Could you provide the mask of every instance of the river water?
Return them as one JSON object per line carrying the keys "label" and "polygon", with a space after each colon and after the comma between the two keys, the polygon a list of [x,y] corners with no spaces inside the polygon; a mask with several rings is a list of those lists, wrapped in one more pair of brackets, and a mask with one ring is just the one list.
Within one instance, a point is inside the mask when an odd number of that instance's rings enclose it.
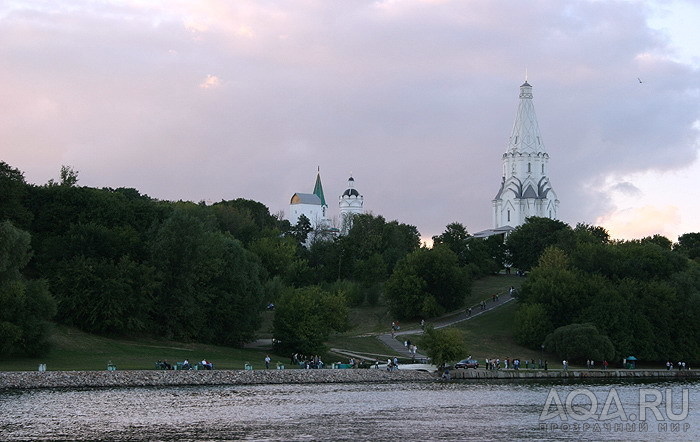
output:
{"label": "river water", "polygon": [[[488,381],[475,381],[369,384],[324,384],[94,389],[90,390],[37,390],[0,392],[0,440],[354,440],[510,440],[531,439],[700,440],[700,381],[631,383]],[[640,420],[640,392],[647,389],[643,396],[645,420]],[[591,401],[596,401],[598,406],[589,412]]]}

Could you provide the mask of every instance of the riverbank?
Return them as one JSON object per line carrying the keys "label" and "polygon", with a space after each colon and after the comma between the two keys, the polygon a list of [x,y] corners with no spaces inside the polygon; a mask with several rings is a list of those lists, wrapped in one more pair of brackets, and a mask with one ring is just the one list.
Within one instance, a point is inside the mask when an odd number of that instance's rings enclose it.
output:
{"label": "riverbank", "polygon": [[[439,378],[437,374],[414,370],[399,370],[388,372],[383,369],[335,369],[305,370],[239,370],[187,371],[149,370],[91,371],[4,372],[0,372],[0,390],[51,388],[83,388],[224,385],[287,384],[366,383],[434,381]],[[501,370],[466,369],[449,371],[451,380],[468,379],[476,380],[481,379],[505,380],[510,379],[689,379],[700,379],[700,371],[690,370],[564,370]]]}
{"label": "riverbank", "polygon": [[435,375],[423,371],[407,370],[388,371],[380,369],[331,369],[309,370],[296,369],[292,370],[222,370],[204,371],[190,370],[186,371],[162,370],[80,371],[14,372],[0,372],[0,389],[74,388],[123,387],[166,386],[217,385],[289,384],[358,383],[375,383],[429,381],[435,380]]}
{"label": "riverbank", "polygon": [[450,375],[451,379],[556,379],[560,378],[565,379],[614,379],[618,378],[625,379],[643,378],[648,379],[660,378],[669,379],[677,378],[681,379],[694,378],[700,378],[700,371],[696,370],[649,370],[637,369],[625,370],[621,369],[595,370],[579,370],[573,369],[565,370],[495,370],[473,369],[450,370]]}

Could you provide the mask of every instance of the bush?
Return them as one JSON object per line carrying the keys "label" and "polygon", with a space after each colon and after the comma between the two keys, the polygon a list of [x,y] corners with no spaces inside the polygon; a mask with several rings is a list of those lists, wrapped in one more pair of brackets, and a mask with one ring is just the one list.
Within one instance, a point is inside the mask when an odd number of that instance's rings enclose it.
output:
{"label": "bush", "polygon": [[600,361],[609,359],[612,360],[615,356],[615,349],[612,343],[608,337],[600,333],[598,329],[592,324],[571,324],[566,326],[560,327],[547,336],[544,344],[547,351],[553,352],[563,359],[572,360],[584,360],[591,359]]}

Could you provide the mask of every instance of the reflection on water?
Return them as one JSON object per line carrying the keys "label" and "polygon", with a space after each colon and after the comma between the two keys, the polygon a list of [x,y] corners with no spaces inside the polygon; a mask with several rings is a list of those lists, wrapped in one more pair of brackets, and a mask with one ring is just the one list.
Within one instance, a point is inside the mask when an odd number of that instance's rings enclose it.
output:
{"label": "reflection on water", "polygon": [[[629,383],[588,383],[496,382],[473,382],[376,384],[281,385],[214,387],[134,388],[86,390],[46,390],[0,393],[0,439],[131,440],[159,440],[182,439],[205,440],[237,439],[258,440],[372,440],[557,439],[647,439],[700,440],[700,412],[696,407],[698,382]],[[570,426],[562,430],[563,421],[558,416],[543,423],[539,419],[552,387],[564,403],[569,393],[577,389],[588,389],[596,396],[601,409],[612,388],[627,412],[638,409],[640,388],[670,390],[673,395],[675,409],[680,410],[682,389],[690,389],[690,415],[682,421],[686,426],[660,428],[654,419],[641,434],[638,427],[590,425],[576,429],[573,425],[583,423],[569,419]],[[574,404],[587,402],[585,395],[577,395]],[[585,422],[592,424],[600,423],[594,418]],[[605,423],[621,423],[619,418]]]}

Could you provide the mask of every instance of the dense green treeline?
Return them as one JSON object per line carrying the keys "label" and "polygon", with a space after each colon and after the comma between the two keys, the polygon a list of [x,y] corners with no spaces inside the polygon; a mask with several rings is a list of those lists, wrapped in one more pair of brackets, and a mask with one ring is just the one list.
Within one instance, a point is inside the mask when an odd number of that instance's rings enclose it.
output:
{"label": "dense green treeline", "polygon": [[6,220],[0,223],[0,354],[24,353],[31,356],[40,354],[47,350],[48,344],[46,340],[48,322],[55,312],[55,304],[49,293],[47,281],[43,280],[31,280],[24,277],[22,271],[30,259],[30,237],[28,233],[13,226],[11,222]]}
{"label": "dense green treeline", "polygon": [[574,360],[623,358],[632,355],[643,360],[700,360],[700,269],[697,256],[698,248],[697,233],[682,235],[675,246],[665,237],[656,236],[632,241],[610,241],[606,233],[598,227],[579,225],[573,229],[561,222],[542,218],[531,218],[528,223],[512,232],[506,244],[513,254],[513,262],[521,268],[532,268],[522,288],[516,324],[517,336],[520,343],[537,349],[543,344],[547,349],[556,352],[564,359]]}
{"label": "dense green treeline", "polygon": [[[78,186],[78,173],[67,167],[61,168],[59,181],[36,186],[26,183],[22,172],[0,161],[0,354],[36,354],[47,349],[46,328],[50,320],[102,335],[163,337],[178,340],[238,346],[271,332],[280,351],[320,353],[329,334],[353,327],[347,318],[348,307],[384,304],[396,320],[428,318],[461,308],[475,278],[500,271],[506,265],[530,272],[522,292],[517,325],[520,342],[536,348],[549,339],[551,346],[572,351],[561,343],[611,341],[615,354],[634,353],[639,357],[698,359],[698,294],[700,290],[700,233],[684,234],[676,245],[658,236],[635,241],[612,242],[603,228],[581,225],[572,228],[562,222],[534,217],[511,233],[505,245],[501,237],[473,238],[460,223],[449,223],[443,233],[433,237],[434,248],[421,247],[417,228],[370,214],[356,215],[348,235],[307,242],[307,238],[323,238],[303,219],[293,226],[260,203],[242,198],[213,204],[159,201],[132,189],[100,189]],[[276,311],[272,330],[260,330],[262,310],[273,305]]]}
{"label": "dense green treeline", "polygon": [[[305,244],[310,229],[307,221],[294,226],[270,214],[269,209],[259,202],[241,199],[212,204],[158,201],[131,189],[90,188],[78,186],[78,172],[62,166],[59,180],[42,185],[28,185],[20,171],[0,162],[0,214],[6,222],[3,249],[11,250],[10,235],[23,237],[24,258],[7,253],[4,258],[14,270],[3,277],[3,285],[22,280],[26,293],[32,288],[47,305],[41,313],[7,288],[3,304],[23,306],[28,318],[35,314],[37,321],[53,320],[91,333],[126,336],[159,336],[172,339],[238,346],[255,338],[261,323],[261,313],[268,304],[275,304],[279,315],[272,330],[279,346],[297,351],[322,351],[324,335],[347,327],[347,306],[380,303],[385,283],[402,260],[410,253],[423,253],[417,228],[369,214],[355,217],[353,228],[347,236]],[[15,321],[12,327],[3,323],[3,353],[29,352],[29,346],[18,345],[30,339],[26,332],[18,332],[26,321]],[[463,288],[456,287],[448,307],[459,304]],[[434,291],[422,294],[429,297],[441,296]],[[2,310],[8,316],[11,309]]]}

